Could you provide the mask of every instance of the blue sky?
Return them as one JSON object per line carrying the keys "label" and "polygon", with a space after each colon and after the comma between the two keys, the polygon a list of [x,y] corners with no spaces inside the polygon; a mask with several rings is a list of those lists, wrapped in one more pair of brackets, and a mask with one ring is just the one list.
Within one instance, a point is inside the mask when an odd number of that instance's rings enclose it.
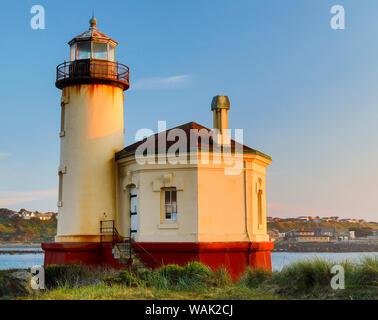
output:
{"label": "blue sky", "polygon": [[[2,47],[0,53],[0,206],[16,209],[56,210],[57,171],[59,160],[59,113],[60,90],[55,88],[55,67],[69,57],[68,40],[86,30],[94,8],[99,30],[118,41],[117,60],[131,67],[131,88],[125,95],[125,144],[133,143],[136,130],[144,127],[157,130],[157,120],[166,120],[169,128],[192,120],[211,128],[210,100],[216,94],[227,94],[231,99],[230,128],[244,128],[244,143],[272,156],[274,161],[268,170],[268,216],[331,215],[378,220],[378,2],[374,0],[357,1],[325,0],[250,0],[134,1],[19,1],[2,4],[0,23]],[[30,26],[30,8],[36,4],[44,5],[46,13],[46,30],[32,30]],[[337,4],[344,5],[346,14],[346,30],[333,30],[330,26],[330,8]]]}

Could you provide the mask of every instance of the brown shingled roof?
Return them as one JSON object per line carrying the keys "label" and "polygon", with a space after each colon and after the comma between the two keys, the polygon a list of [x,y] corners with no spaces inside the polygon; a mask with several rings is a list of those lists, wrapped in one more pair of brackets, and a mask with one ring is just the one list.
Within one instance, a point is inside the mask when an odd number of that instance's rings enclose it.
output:
{"label": "brown shingled roof", "polygon": [[[195,122],[190,122],[167,130],[153,135],[153,136],[148,137],[149,141],[146,146],[150,144],[154,146],[155,150],[155,154],[168,152],[169,147],[176,143],[180,139],[171,130],[180,129],[186,133],[186,138],[185,142],[182,141],[187,152],[201,150],[201,148],[212,152],[214,143],[211,134],[211,129],[205,127]],[[135,154],[136,149],[142,144],[146,142],[147,138],[144,139],[126,147],[122,150],[116,153],[115,156],[116,160],[122,159]],[[271,161],[271,157],[245,145],[242,145],[244,154],[257,154]],[[159,143],[160,139],[165,139],[166,146],[163,150],[159,150]],[[190,149],[191,145],[190,143],[191,137],[191,129],[194,136],[195,148]],[[235,149],[235,145],[241,145],[237,142],[231,139],[231,150],[233,153]],[[175,141],[170,141],[166,139],[171,131]],[[178,147],[181,145],[175,145]]]}

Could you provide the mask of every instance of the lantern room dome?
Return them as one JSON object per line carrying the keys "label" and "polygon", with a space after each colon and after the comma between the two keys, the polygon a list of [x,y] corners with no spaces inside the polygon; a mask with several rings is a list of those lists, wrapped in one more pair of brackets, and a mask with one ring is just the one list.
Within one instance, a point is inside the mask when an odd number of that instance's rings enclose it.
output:
{"label": "lantern room dome", "polygon": [[114,46],[118,46],[118,42],[115,41],[98,30],[97,25],[97,19],[93,16],[89,21],[90,25],[89,29],[79,35],[75,37],[70,41],[69,40],[68,44],[71,45],[77,42],[84,41],[95,41],[108,42]]}

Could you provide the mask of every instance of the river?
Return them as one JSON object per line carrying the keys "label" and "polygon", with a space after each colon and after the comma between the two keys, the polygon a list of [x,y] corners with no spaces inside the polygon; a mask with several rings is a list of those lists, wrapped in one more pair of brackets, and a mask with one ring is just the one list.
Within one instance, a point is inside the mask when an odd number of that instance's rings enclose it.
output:
{"label": "river", "polygon": [[[333,262],[339,262],[347,260],[353,262],[358,262],[361,257],[378,255],[378,252],[344,252],[340,253],[320,252],[271,252],[272,262],[272,270],[281,270],[284,266],[299,260],[310,259],[317,257],[323,259],[329,260]],[[44,255],[42,251],[41,253],[5,254],[0,254],[0,270],[14,268],[21,269],[43,264]],[[0,248],[0,251],[31,251],[36,250],[36,248],[26,248]]]}

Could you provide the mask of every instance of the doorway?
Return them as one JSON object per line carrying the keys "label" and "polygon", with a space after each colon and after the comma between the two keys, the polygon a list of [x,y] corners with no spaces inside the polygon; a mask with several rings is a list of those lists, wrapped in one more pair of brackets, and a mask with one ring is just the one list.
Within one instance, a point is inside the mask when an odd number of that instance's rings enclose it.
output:
{"label": "doorway", "polygon": [[130,237],[134,239],[137,234],[138,224],[138,217],[137,212],[138,214],[137,201],[137,190],[135,187],[131,187],[133,188],[130,188]]}

